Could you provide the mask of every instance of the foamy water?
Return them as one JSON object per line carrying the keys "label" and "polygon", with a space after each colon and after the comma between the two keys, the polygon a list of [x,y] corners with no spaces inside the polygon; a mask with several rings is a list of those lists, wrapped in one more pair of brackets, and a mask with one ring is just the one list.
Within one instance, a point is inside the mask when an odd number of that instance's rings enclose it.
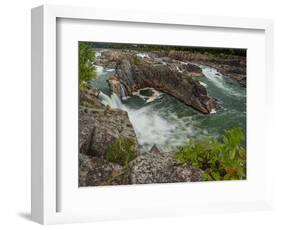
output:
{"label": "foamy water", "polygon": [[108,105],[113,108],[118,108],[127,111],[131,122],[135,131],[142,151],[147,152],[155,143],[161,151],[167,152],[174,150],[183,145],[191,138],[203,138],[207,136],[216,136],[223,132],[224,129],[240,126],[244,129],[246,124],[245,90],[234,84],[230,84],[226,82],[224,77],[218,73],[213,69],[206,67],[201,67],[206,77],[199,78],[201,82],[207,86],[208,94],[217,98],[222,106],[219,110],[214,110],[208,115],[204,115],[188,106],[187,106],[170,96],[149,87],[152,93],[150,96],[145,96],[138,91],[132,96],[123,101],[115,94],[109,95],[108,85],[105,80],[113,73],[108,73],[106,69],[99,68],[97,83],[97,87],[104,90],[100,95],[100,99],[104,105]]}
{"label": "foamy water", "polygon": [[138,141],[143,151],[148,151],[155,142],[162,151],[170,151],[177,148],[179,146],[184,144],[188,140],[188,136],[194,135],[194,132],[191,119],[182,119],[178,118],[176,114],[172,113],[167,117],[165,118],[166,112],[162,110],[156,111],[153,106],[146,106],[142,108],[138,109],[133,109],[123,104],[120,99],[116,94],[112,94],[110,97],[101,92],[100,94],[100,98],[103,104],[108,105],[113,108],[118,108],[128,112],[129,118],[133,126],[137,136]]}
{"label": "foamy water", "polygon": [[213,83],[217,88],[221,89],[221,91],[228,95],[233,96],[245,97],[245,94],[241,93],[237,90],[230,86],[226,81],[224,76],[215,69],[214,68],[210,68],[205,66],[201,66],[203,74],[205,75],[207,79]]}

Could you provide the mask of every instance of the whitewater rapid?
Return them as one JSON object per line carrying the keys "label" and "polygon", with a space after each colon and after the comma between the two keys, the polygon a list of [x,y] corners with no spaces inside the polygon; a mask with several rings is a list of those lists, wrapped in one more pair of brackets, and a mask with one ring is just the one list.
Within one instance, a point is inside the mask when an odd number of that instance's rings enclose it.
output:
{"label": "whitewater rapid", "polygon": [[[155,143],[163,151],[169,151],[178,147],[179,146],[184,144],[188,139],[187,134],[191,135],[193,131],[192,127],[190,126],[187,128],[184,120],[178,118],[176,114],[170,113],[169,117],[165,118],[165,110],[155,110],[153,104],[143,107],[139,109],[135,109],[131,108],[125,104],[123,104],[119,97],[113,93],[110,97],[102,92],[100,92],[99,96],[103,104],[112,107],[110,108],[120,109],[128,112],[128,115],[136,133],[138,141],[141,147],[144,151],[148,151]],[[188,123],[192,122],[189,118]],[[150,98],[147,99],[149,102]]]}

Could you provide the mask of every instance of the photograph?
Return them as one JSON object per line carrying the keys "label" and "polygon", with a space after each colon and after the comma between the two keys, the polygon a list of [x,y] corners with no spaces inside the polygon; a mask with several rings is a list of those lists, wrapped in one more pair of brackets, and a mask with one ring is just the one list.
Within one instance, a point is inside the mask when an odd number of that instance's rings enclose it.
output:
{"label": "photograph", "polygon": [[79,89],[78,130],[79,147],[77,155],[79,162],[78,187],[120,185],[202,182],[213,181],[247,180],[247,138],[246,134],[247,100],[247,49],[240,49],[228,47],[204,47],[152,44],[107,43],[90,41],[79,41],[77,45],[79,70],[77,74]]}

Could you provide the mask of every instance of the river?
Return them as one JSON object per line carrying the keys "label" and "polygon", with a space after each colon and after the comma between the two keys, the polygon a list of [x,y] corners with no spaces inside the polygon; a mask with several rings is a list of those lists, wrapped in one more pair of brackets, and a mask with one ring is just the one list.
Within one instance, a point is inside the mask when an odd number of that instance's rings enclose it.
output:
{"label": "river", "polygon": [[[174,150],[179,146],[184,145],[190,138],[201,139],[205,137],[216,137],[223,133],[223,129],[229,129],[239,127],[246,133],[246,89],[241,87],[237,82],[219,73],[214,69],[202,65],[198,65],[201,67],[205,77],[197,77],[201,84],[206,86],[209,95],[218,99],[219,104],[219,108],[211,114],[205,115],[180,102],[175,98],[164,93],[159,92],[153,89],[148,89],[135,93],[135,95],[121,99],[116,95],[110,95],[110,91],[106,81],[113,73],[114,69],[105,69],[100,66],[96,66],[97,78],[91,83],[101,91],[100,98],[102,102],[114,108],[118,108],[127,111],[137,136],[140,148],[143,152],[148,151],[155,143],[161,151],[166,152]],[[246,142],[242,143],[245,147]]]}

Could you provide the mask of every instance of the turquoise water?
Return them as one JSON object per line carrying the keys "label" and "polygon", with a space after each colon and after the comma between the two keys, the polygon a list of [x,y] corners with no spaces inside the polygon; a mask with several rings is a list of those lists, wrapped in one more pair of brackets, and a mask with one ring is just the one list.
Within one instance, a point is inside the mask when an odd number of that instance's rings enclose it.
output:
{"label": "turquoise water", "polygon": [[241,87],[237,82],[229,78],[225,77],[213,69],[205,66],[200,66],[203,72],[206,77],[194,78],[207,87],[208,94],[218,100],[220,106],[215,113],[205,115],[180,102],[171,96],[160,92],[156,94],[156,99],[142,95],[135,95],[122,102],[119,98],[111,95],[107,84],[106,79],[113,74],[114,70],[104,69],[98,66],[97,73],[97,79],[91,83],[101,90],[105,96],[100,99],[105,103],[127,111],[130,119],[134,127],[140,146],[143,151],[147,151],[155,144],[163,151],[170,151],[174,150],[179,146],[184,145],[189,138],[203,138],[208,136],[215,137],[220,135],[224,129],[230,129],[236,127],[241,127],[246,134],[246,89]]}

